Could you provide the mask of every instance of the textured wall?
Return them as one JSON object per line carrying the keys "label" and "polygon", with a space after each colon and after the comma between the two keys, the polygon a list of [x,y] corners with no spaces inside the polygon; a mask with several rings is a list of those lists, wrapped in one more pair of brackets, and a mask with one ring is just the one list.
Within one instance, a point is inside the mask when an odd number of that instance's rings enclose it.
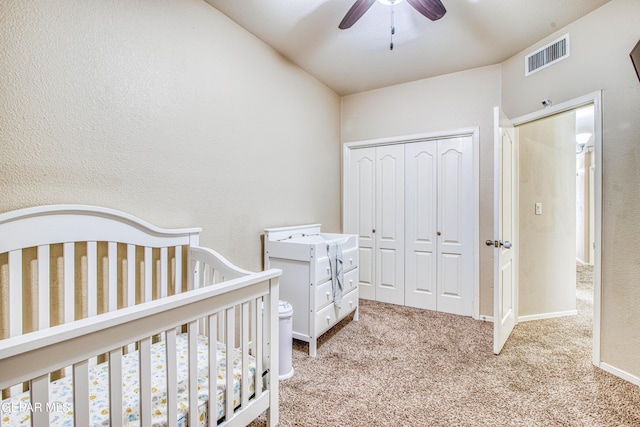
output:
{"label": "textured wall", "polygon": [[266,227],[322,222],[327,231],[340,231],[340,97],[201,0],[5,0],[0,9],[1,34],[0,113],[0,211],[51,203],[95,204],[122,210],[164,227],[201,226],[204,230],[200,243],[214,247],[244,268],[262,269],[260,233]]}
{"label": "textured wall", "polygon": [[[499,66],[486,67],[343,97],[342,141],[346,142],[415,134],[445,132],[464,128],[479,127],[480,198],[479,239],[482,242],[493,237],[493,108],[499,104],[500,72]],[[483,244],[475,249],[479,255],[480,283],[480,315],[493,316],[493,250]]]}
{"label": "textured wall", "polygon": [[[603,92],[602,209],[602,278],[601,361],[640,379],[640,287],[637,282],[640,275],[640,230],[637,219],[640,207],[640,85],[628,55],[640,37],[640,2],[636,0],[613,0],[595,11],[503,63],[503,104],[510,117],[518,117],[540,109],[540,101],[548,97],[556,104],[599,90]],[[571,57],[533,75],[525,78],[523,74],[524,55],[568,32],[571,38]]]}

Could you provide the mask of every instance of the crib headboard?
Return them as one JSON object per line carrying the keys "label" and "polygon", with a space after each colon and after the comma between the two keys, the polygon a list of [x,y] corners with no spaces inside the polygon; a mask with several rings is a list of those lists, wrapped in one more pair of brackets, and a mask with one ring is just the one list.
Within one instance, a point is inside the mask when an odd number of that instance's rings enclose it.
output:
{"label": "crib headboard", "polygon": [[101,207],[78,205],[52,205],[29,208],[0,214],[0,339],[6,338],[91,316],[182,292],[192,288],[192,278],[187,273],[189,251],[184,248],[198,245],[201,228],[161,229],[129,214]]}

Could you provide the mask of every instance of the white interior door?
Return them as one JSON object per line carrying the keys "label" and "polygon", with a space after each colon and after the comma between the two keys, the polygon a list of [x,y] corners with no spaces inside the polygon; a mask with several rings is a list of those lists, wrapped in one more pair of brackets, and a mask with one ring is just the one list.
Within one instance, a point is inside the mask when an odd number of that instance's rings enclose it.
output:
{"label": "white interior door", "polygon": [[473,201],[473,166],[472,137],[466,136],[439,140],[438,144],[438,181],[437,204],[438,228],[436,234],[438,242],[437,249],[437,311],[469,316],[473,315],[473,223],[472,219]]}
{"label": "white interior door", "polygon": [[375,268],[375,299],[378,301],[403,305],[405,303],[404,294],[404,150],[403,144],[376,147],[375,182],[375,203],[376,207],[374,232],[376,249]]}
{"label": "white interior door", "polygon": [[495,235],[492,243],[495,249],[494,268],[494,344],[493,353],[499,354],[517,322],[517,262],[516,249],[514,245],[515,229],[515,202],[516,154],[515,150],[516,134],[514,128],[497,106],[494,110],[494,163],[495,169],[494,173],[495,187],[494,196],[495,218]]}
{"label": "white interior door", "polygon": [[414,143],[406,144],[405,149],[406,222],[405,227],[406,234],[405,267],[405,305],[424,309],[437,310],[437,228],[438,224],[437,211],[437,198],[438,190],[437,141],[422,141]]}
{"label": "white interior door", "polygon": [[348,210],[349,214],[347,218],[346,232],[359,235],[359,296],[365,299],[375,300],[375,237],[375,167],[376,159],[374,147],[350,150],[349,159],[349,188],[350,195],[348,199]]}

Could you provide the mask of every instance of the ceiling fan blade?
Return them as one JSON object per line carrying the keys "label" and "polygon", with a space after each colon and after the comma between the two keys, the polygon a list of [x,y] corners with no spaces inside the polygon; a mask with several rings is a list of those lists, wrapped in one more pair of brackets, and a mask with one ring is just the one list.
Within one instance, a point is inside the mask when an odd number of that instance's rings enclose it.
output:
{"label": "ceiling fan blade", "polygon": [[429,19],[433,21],[437,20],[441,18],[445,15],[446,11],[444,6],[440,0],[407,0],[408,3],[417,11]]}
{"label": "ceiling fan blade", "polygon": [[359,20],[370,7],[374,4],[376,0],[356,0],[356,1],[347,13],[339,25],[339,29],[348,29]]}

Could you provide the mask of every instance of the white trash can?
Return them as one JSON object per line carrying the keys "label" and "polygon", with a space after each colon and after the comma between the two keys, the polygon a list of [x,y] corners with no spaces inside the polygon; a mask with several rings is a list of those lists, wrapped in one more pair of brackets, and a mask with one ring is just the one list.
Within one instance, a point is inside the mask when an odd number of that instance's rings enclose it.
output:
{"label": "white trash can", "polygon": [[279,380],[285,380],[293,376],[294,372],[292,365],[292,324],[293,308],[287,301],[279,301]]}

